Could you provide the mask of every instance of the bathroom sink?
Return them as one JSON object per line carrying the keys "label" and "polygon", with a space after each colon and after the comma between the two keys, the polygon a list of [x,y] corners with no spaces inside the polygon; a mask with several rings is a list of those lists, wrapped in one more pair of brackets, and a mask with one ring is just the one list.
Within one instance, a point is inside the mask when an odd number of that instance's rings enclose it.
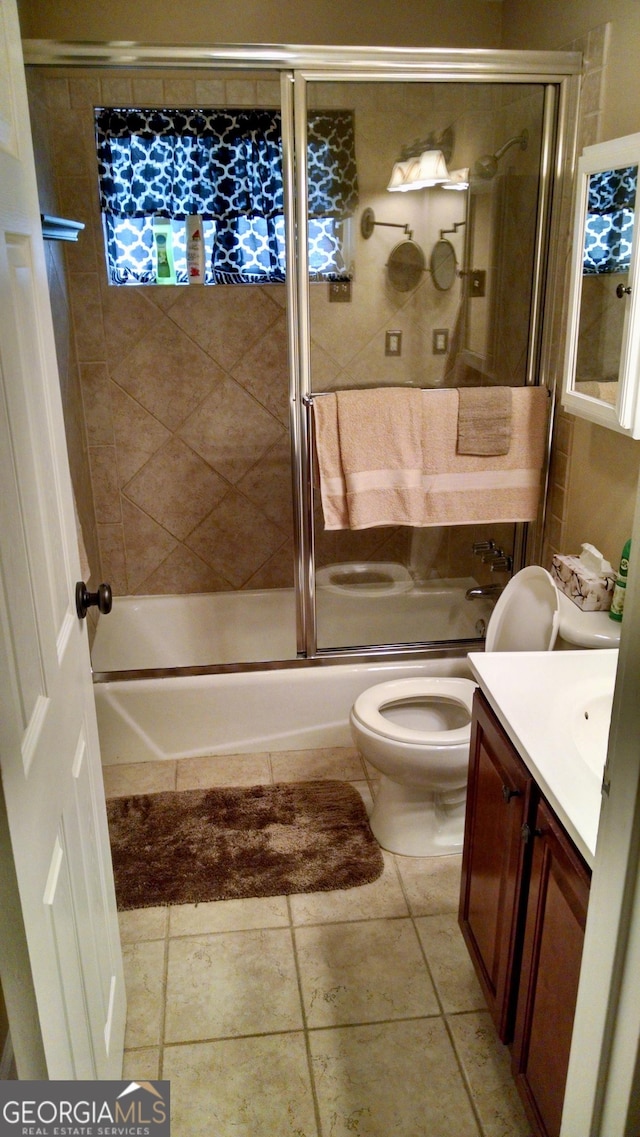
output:
{"label": "bathroom sink", "polygon": [[543,793],[589,864],[593,864],[601,802],[602,775],[606,759],[618,655],[616,647],[591,650],[567,650],[547,652],[511,652],[469,653],[469,663],[484,693]]}
{"label": "bathroom sink", "polygon": [[611,719],[613,696],[613,686],[585,697],[583,692],[570,713],[570,728],[575,743],[582,760],[597,776],[601,777],[606,759],[608,739]]}

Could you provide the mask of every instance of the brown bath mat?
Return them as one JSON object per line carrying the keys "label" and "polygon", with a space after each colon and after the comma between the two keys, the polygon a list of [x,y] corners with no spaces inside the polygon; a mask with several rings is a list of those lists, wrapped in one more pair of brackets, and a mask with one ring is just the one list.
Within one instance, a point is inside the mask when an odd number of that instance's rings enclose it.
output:
{"label": "brown bath mat", "polygon": [[362,799],[352,785],[336,781],[317,781],[300,783],[159,793],[110,799],[107,804],[118,909],[123,910],[141,907],[341,889],[371,882],[379,877],[384,866],[380,849],[371,832]]}

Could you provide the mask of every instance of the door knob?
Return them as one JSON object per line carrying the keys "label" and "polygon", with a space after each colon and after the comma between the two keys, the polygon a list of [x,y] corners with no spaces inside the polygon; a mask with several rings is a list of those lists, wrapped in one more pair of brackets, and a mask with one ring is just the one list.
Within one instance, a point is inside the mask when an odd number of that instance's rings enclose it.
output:
{"label": "door knob", "polygon": [[90,593],[84,581],[79,581],[76,585],[76,609],[79,620],[85,618],[89,607],[96,606],[102,614],[108,614],[112,608],[112,593],[111,586],[107,583],[101,583],[96,593]]}

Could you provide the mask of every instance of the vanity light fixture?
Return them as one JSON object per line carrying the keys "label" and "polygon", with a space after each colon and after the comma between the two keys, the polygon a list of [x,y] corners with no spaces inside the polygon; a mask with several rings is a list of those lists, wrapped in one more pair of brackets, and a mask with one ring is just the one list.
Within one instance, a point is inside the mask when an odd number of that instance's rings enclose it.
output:
{"label": "vanity light fixture", "polygon": [[458,169],[450,172],[448,181],[442,183],[441,188],[449,190],[454,190],[463,191],[468,189],[469,185],[469,167]]}
{"label": "vanity light fixture", "polygon": [[391,192],[404,192],[428,188],[448,182],[450,177],[444,156],[440,150],[428,150],[416,157],[412,157],[395,163],[387,189]]}

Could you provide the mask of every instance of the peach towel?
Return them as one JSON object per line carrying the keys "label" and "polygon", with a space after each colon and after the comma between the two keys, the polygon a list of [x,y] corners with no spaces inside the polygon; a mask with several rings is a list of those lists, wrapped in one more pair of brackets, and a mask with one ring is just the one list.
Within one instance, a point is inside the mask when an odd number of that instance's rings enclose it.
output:
{"label": "peach towel", "polygon": [[503,456],[462,455],[457,453],[458,390],[454,389],[424,390],[423,441],[423,526],[528,521],[536,519],[540,498],[542,473],[546,446],[546,431],[549,399],[546,387],[512,387],[511,443],[508,453]]}
{"label": "peach towel", "polygon": [[318,467],[325,529],[361,529],[384,525],[432,526],[533,520],[537,516],[546,443],[548,395],[545,387],[512,388],[511,445],[507,454],[499,456],[458,455],[457,448],[459,395],[457,389],[378,388],[374,390],[344,391],[317,397],[313,402]]}
{"label": "peach towel", "polygon": [[314,402],[316,442],[325,528],[363,529],[383,525],[420,525],[423,501],[422,478],[422,390],[408,387],[340,391],[318,397]]}

